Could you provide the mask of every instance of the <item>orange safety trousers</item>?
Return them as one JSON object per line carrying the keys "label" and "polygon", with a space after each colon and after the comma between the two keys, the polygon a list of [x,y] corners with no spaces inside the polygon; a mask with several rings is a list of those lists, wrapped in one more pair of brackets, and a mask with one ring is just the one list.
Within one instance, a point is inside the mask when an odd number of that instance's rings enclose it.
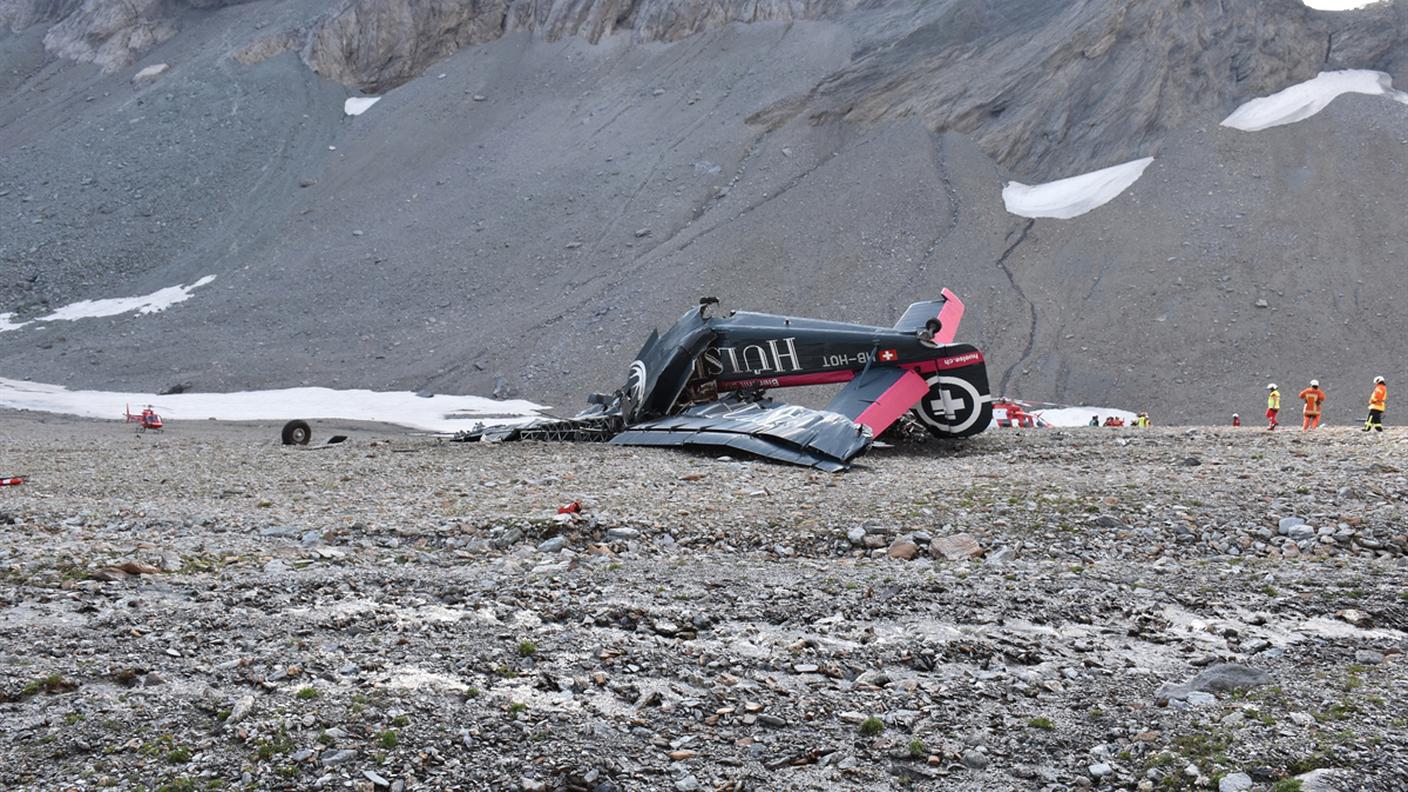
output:
{"label": "orange safety trousers", "polygon": [[1317,414],[1312,415],[1306,414],[1303,419],[1303,431],[1308,431],[1312,429],[1318,428],[1320,421],[1320,414]]}

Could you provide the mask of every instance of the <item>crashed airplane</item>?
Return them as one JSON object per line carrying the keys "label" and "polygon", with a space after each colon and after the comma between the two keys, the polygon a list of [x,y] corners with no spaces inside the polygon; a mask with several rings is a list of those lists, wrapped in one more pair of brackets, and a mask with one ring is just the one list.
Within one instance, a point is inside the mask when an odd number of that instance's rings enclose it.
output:
{"label": "crashed airplane", "polygon": [[[992,406],[983,354],[974,347],[954,341],[964,310],[963,302],[945,288],[940,300],[913,303],[892,328],[738,311],[714,317],[717,299],[705,298],[663,335],[653,331],[630,367],[625,384],[612,395],[595,394],[590,408],[571,419],[542,419],[518,426],[482,427],[456,435],[456,440],[593,440],[625,445],[731,449],[830,471],[842,470],[908,412],[933,435],[943,438],[967,437],[985,430],[992,420]],[[770,389],[846,383],[825,409],[817,410],[773,401],[764,395]]]}

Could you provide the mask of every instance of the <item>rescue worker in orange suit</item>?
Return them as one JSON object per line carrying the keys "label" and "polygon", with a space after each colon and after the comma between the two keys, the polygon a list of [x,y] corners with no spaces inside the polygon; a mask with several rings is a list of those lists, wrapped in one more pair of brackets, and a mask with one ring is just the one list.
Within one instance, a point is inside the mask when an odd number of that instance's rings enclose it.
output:
{"label": "rescue worker in orange suit", "polygon": [[1318,428],[1320,421],[1322,408],[1326,394],[1319,386],[1318,380],[1312,379],[1308,387],[1300,392],[1299,396],[1305,403],[1303,414],[1303,432]]}
{"label": "rescue worker in orange suit", "polygon": [[1278,425],[1277,417],[1279,412],[1281,400],[1280,394],[1276,384],[1272,383],[1267,386],[1268,391],[1266,416],[1268,420],[1268,430],[1275,430]]}
{"label": "rescue worker in orange suit", "polygon": [[1241,420],[1239,414],[1234,413],[1232,416],[1232,426],[1235,428],[1241,426]]}
{"label": "rescue worker in orange suit", "polygon": [[1386,409],[1387,389],[1383,376],[1379,376],[1374,379],[1375,386],[1369,404],[1369,414],[1362,431],[1368,432],[1372,429],[1379,432],[1383,432],[1382,417]]}

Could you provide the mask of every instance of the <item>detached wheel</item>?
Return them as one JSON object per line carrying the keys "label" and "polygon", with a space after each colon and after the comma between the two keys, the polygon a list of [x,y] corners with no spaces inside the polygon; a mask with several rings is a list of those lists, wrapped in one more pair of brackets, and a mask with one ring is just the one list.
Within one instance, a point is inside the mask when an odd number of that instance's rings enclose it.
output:
{"label": "detached wheel", "polygon": [[307,445],[311,438],[311,429],[308,423],[302,420],[293,420],[284,425],[281,432],[281,440],[284,445]]}

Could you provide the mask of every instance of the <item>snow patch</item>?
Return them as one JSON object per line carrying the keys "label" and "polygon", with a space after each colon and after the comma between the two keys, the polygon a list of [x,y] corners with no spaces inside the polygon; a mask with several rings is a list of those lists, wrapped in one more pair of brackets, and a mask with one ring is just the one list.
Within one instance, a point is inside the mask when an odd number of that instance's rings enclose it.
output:
{"label": "snow patch", "polygon": [[132,79],[136,81],[157,77],[165,72],[169,69],[169,64],[165,63],[160,63],[148,66],[138,71]]}
{"label": "snow patch", "polygon": [[1258,131],[1307,119],[1324,109],[1332,100],[1345,93],[1357,93],[1371,95],[1383,95],[1401,103],[1408,104],[1408,93],[1393,89],[1391,76],[1383,72],[1363,69],[1321,72],[1315,78],[1289,87],[1272,95],[1251,100],[1243,104],[1221,122],[1223,126],[1245,131]]}
{"label": "snow patch", "polygon": [[1314,10],[1333,11],[1343,11],[1360,9],[1386,1],[1384,0],[1302,0],[1305,6]]}
{"label": "snow patch", "polygon": [[1113,417],[1123,419],[1128,427],[1137,415],[1129,411],[1112,408],[1094,407],[1065,407],[1059,408],[1036,410],[1032,413],[1045,420],[1054,427],[1079,427],[1088,426],[1092,417],[1098,417],[1102,425],[1106,418]]}
{"label": "snow patch", "polygon": [[344,113],[349,116],[357,116],[363,113],[373,105],[380,101],[381,97],[348,97],[344,103]]}
{"label": "snow patch", "polygon": [[336,390],[319,387],[225,393],[188,393],[168,395],[98,391],[71,391],[61,386],[0,378],[0,407],[105,419],[121,420],[123,405],[156,404],[165,419],[196,420],[212,419],[238,421],[305,419],[335,419],[380,422],[435,432],[452,432],[473,427],[475,423],[494,424],[517,424],[538,416],[546,408],[524,400],[498,401],[483,397],[445,395],[423,398],[411,392],[381,392],[366,390]]}
{"label": "snow patch", "polygon": [[1112,200],[1139,179],[1154,158],[1147,157],[1080,175],[1038,185],[1027,185],[1013,181],[1004,186],[1002,194],[1007,211],[1023,217],[1068,219],[1083,214]]}
{"label": "snow patch", "polygon": [[87,300],[67,305],[46,316],[40,317],[35,321],[48,321],[71,320],[112,316],[135,311],[142,314],[149,314],[164,310],[172,305],[189,300],[194,289],[213,282],[216,276],[209,274],[189,286],[179,285],[165,288],[144,296],[95,300]]}
{"label": "snow patch", "polygon": [[[180,285],[164,288],[150,294],[141,296],[81,301],[64,306],[47,315],[36,318],[34,322],[73,321],[78,319],[114,316],[135,311],[141,314],[149,314],[162,311],[171,306],[190,299],[195,289],[213,282],[216,276],[208,275],[188,286]],[[13,322],[14,313],[0,314],[0,332],[18,330],[31,322]]]}

